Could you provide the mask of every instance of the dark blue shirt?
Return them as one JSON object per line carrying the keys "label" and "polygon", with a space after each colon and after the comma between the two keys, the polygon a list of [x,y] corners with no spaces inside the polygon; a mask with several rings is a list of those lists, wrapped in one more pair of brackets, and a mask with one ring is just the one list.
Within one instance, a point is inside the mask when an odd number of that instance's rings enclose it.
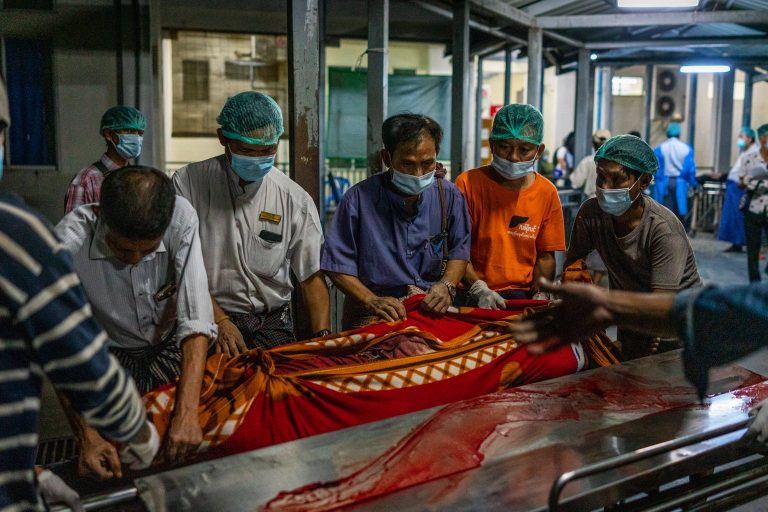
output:
{"label": "dark blue shirt", "polygon": [[321,254],[321,266],[323,270],[355,276],[366,286],[379,295],[402,296],[408,284],[427,289],[440,278],[441,262],[443,258],[442,243],[448,243],[448,260],[470,260],[470,221],[463,196],[450,181],[443,179],[447,216],[447,239],[441,240],[441,207],[437,181],[418,197],[417,212],[413,217],[407,214],[403,198],[391,188],[389,171],[372,176],[354,186],[343,196],[326,237]]}
{"label": "dark blue shirt", "polygon": [[139,431],[145,419],[144,409],[133,384],[106,348],[106,335],[91,315],[91,310],[70,259],[43,219],[15,196],[0,193],[0,511],[12,506],[17,510],[44,510],[35,490],[33,468],[38,437],[37,432],[42,376],[46,376],[69,400],[74,408],[87,422],[96,426],[101,433],[118,441],[128,441]]}

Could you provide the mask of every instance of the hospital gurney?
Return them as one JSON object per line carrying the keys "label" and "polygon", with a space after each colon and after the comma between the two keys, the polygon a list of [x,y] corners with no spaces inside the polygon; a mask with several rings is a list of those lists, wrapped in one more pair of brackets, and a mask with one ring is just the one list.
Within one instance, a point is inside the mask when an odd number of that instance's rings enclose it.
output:
{"label": "hospital gurney", "polygon": [[721,217],[723,200],[725,192],[725,183],[714,181],[706,181],[693,193],[692,202],[692,206],[690,210],[690,231],[693,237],[698,230],[710,232],[717,232]]}
{"label": "hospital gurney", "polygon": [[712,371],[708,398],[700,405],[694,391],[684,380],[678,352],[670,352],[435,408],[136,479],[131,488],[91,499],[95,509],[120,497],[122,509],[219,511],[250,510],[399,510],[547,510],[591,510],[620,505],[620,510],[722,510],[768,492],[768,468],[762,455],[740,441],[749,407],[768,396],[768,368],[731,365]]}

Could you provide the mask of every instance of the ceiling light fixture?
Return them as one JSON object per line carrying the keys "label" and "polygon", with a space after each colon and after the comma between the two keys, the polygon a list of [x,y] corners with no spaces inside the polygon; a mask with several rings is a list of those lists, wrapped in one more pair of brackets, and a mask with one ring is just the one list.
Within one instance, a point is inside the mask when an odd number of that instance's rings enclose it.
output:
{"label": "ceiling light fixture", "polygon": [[621,8],[684,8],[697,7],[699,3],[699,0],[618,0],[617,6]]}
{"label": "ceiling light fixture", "polygon": [[727,65],[684,65],[679,68],[682,73],[723,73],[731,71],[731,67]]}

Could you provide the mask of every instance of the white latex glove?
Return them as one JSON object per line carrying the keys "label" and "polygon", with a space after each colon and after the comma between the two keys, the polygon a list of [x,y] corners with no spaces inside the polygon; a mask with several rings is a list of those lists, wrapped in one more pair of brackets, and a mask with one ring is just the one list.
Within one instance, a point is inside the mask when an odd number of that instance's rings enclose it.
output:
{"label": "white latex glove", "polygon": [[499,294],[488,287],[485,281],[481,280],[476,280],[468,290],[469,295],[477,300],[479,308],[487,309],[502,310],[506,309],[506,302]]}
{"label": "white latex glove", "polygon": [[40,494],[49,507],[55,503],[64,503],[75,512],[82,512],[83,510],[80,501],[80,495],[70,487],[57,475],[46,469],[37,476]]}
{"label": "white latex glove", "polygon": [[146,424],[150,430],[150,436],[149,440],[143,443],[127,443],[120,451],[120,459],[122,464],[133,470],[143,470],[150,466],[158,452],[160,447],[160,437],[154,425],[148,420]]}
{"label": "white latex glove", "polygon": [[765,444],[768,440],[768,400],[764,400],[750,410],[748,414],[750,418],[748,429],[744,437],[748,439],[755,439],[758,443]]}

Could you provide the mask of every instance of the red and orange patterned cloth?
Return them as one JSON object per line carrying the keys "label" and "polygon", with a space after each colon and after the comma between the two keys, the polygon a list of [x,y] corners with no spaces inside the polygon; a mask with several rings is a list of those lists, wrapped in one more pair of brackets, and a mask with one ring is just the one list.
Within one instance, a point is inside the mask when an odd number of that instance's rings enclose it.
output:
{"label": "red and orange patterned cloth", "polygon": [[[430,316],[417,308],[424,295],[409,298],[404,303],[408,312],[407,320],[390,323],[380,322],[354,330],[266,350],[257,349],[229,359],[221,353],[209,358],[204,376],[199,415],[204,437],[200,450],[207,457],[218,457],[357,425],[576,372],[584,366],[578,348],[567,346],[542,356],[534,356],[519,346],[504,329],[505,322],[523,313],[526,309],[546,306],[546,301],[511,300],[507,311],[496,311],[465,308],[438,318]],[[145,395],[144,400],[150,417],[162,436],[170,424],[176,386],[166,386]]]}

